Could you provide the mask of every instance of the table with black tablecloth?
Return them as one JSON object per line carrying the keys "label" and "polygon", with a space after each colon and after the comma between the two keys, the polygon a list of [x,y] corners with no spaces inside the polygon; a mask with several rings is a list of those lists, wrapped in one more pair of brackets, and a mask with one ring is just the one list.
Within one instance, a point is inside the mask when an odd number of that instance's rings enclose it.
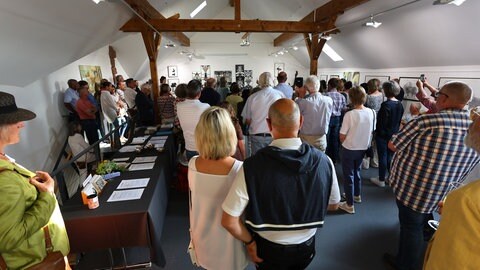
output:
{"label": "table with black tablecloth", "polygon": [[[82,204],[79,192],[62,206],[62,211],[70,241],[71,252],[82,252],[113,248],[138,247],[148,247],[151,262],[163,267],[165,263],[165,257],[160,243],[168,199],[168,193],[176,156],[176,151],[172,136],[169,136],[162,153],[153,148],[139,152],[119,153],[115,154],[115,158],[129,157],[128,162],[132,162],[135,157],[157,156],[154,167],[150,170],[130,171],[122,172],[120,176],[110,180],[99,197],[100,206],[96,209],[90,210],[87,206]],[[123,179],[139,179],[141,178],[151,178],[140,199],[127,201],[113,202],[106,202]]]}

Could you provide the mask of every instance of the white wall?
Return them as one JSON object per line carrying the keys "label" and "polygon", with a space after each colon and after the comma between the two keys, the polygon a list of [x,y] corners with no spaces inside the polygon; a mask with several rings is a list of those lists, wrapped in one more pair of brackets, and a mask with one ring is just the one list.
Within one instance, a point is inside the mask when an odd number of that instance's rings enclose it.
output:
{"label": "white wall", "polygon": [[[80,81],[79,65],[97,65],[101,67],[103,77],[111,80],[112,78],[108,53],[108,45],[42,78],[23,88],[4,85],[0,85],[0,91],[4,91],[14,95],[18,107],[29,109],[37,114],[36,118],[25,123],[25,127],[21,132],[21,141],[17,144],[6,147],[6,153],[16,159],[19,163],[32,170],[42,170],[51,171],[62,147],[66,139],[68,131],[66,114],[68,114],[63,104],[63,94],[67,87],[67,81],[72,78]],[[117,69],[119,74],[126,74],[121,65],[117,63]]]}

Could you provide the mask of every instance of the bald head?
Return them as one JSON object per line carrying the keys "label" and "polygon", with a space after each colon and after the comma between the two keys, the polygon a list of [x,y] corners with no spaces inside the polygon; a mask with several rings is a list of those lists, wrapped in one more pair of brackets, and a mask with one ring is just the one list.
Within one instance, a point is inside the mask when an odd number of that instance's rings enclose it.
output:
{"label": "bald head", "polygon": [[297,137],[298,131],[300,129],[303,119],[300,113],[298,106],[295,102],[290,99],[283,98],[276,101],[270,106],[268,114],[268,123],[273,136],[275,139],[282,138],[292,138]]}
{"label": "bald head", "polygon": [[[441,103],[447,103],[445,104],[441,104],[441,109],[448,108],[456,108],[461,109],[471,101],[472,97],[472,89],[466,84],[462,82],[457,81],[453,81],[446,84],[441,88],[440,92],[449,96]],[[439,103],[437,99],[437,104]]]}

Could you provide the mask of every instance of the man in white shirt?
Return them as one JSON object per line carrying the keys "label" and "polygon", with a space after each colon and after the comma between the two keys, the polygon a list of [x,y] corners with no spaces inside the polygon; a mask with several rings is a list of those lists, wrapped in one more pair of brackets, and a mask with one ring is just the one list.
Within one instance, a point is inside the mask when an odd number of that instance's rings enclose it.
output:
{"label": "man in white shirt", "polygon": [[[327,134],[333,107],[333,100],[329,97],[319,93],[320,86],[320,82],[317,76],[312,75],[307,78],[304,85],[298,89],[298,93],[299,97],[296,101],[304,118],[304,123],[300,130],[300,134],[299,135],[302,141],[310,144],[325,153],[327,145],[326,134]],[[305,98],[308,91],[309,97]]]}
{"label": "man in white shirt", "polygon": [[272,88],[273,80],[271,73],[265,72],[259,75],[258,86],[261,90],[257,91],[248,98],[242,113],[242,117],[245,123],[248,127],[250,146],[249,156],[253,155],[260,149],[269,145],[272,140],[267,124],[266,120],[268,113],[268,108],[277,100],[284,97],[283,93]]}
{"label": "man in white shirt", "polygon": [[187,93],[186,100],[177,104],[177,114],[184,136],[187,159],[190,160],[193,156],[198,155],[197,147],[195,141],[195,129],[201,115],[210,105],[206,103],[202,103],[198,100],[201,94],[201,82],[197,80],[191,80],[187,86]]}
{"label": "man in white shirt", "polygon": [[126,82],[126,86],[124,91],[125,101],[127,104],[129,109],[133,109],[135,106],[135,98],[137,94],[137,91],[135,90],[137,87],[137,81],[131,78],[130,78],[125,81]]}
{"label": "man in white shirt", "polygon": [[[223,212],[222,225],[236,238],[244,242],[251,259],[257,265],[257,269],[305,269],[311,262],[315,254],[315,235],[317,228],[323,226],[326,210],[336,210],[340,201],[340,194],[335,169],[331,160],[322,152],[307,144],[301,142],[297,135],[303,121],[297,105],[291,99],[279,99],[271,106],[268,113],[268,126],[275,140],[269,146],[259,150],[256,154],[245,161],[242,168],[237,175],[227,196],[222,206]],[[245,217],[245,225],[240,217]],[[250,231],[254,232],[253,236]]]}
{"label": "man in white shirt", "polygon": [[285,97],[291,99],[293,95],[293,90],[291,86],[286,83],[287,81],[287,73],[283,71],[277,75],[278,85],[277,85],[273,88],[283,93]]}

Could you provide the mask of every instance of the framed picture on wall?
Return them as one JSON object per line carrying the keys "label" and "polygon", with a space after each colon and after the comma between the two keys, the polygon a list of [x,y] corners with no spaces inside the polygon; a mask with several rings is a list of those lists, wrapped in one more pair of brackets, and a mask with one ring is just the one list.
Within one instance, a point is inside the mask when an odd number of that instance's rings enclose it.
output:
{"label": "framed picture on wall", "polygon": [[328,75],[320,75],[319,78],[320,82],[322,80],[328,81]]}
{"label": "framed picture on wall", "polygon": [[278,73],[285,70],[285,64],[283,63],[274,63],[274,72],[275,78],[278,74]]}
{"label": "framed picture on wall", "polygon": [[101,66],[80,65],[79,66],[80,76],[82,80],[87,81],[89,86],[89,91],[94,94],[96,90],[99,90],[100,82],[102,78]]}
{"label": "framed picture on wall", "polygon": [[330,75],[329,79],[330,77],[330,79],[333,78],[340,78],[340,76],[338,75]]}
{"label": "framed picture on wall", "polygon": [[174,78],[178,77],[178,71],[177,66],[167,66],[168,77],[170,78]]}
{"label": "framed picture on wall", "polygon": [[471,88],[473,92],[473,96],[472,100],[469,104],[469,108],[480,106],[480,78],[475,78],[455,77],[440,77],[439,80],[438,84],[438,88],[442,87],[447,83],[451,81],[460,81],[466,83]]}
{"label": "framed picture on wall", "polygon": [[179,83],[179,79],[168,79],[168,84],[169,84],[171,88],[175,88]]}
{"label": "framed picture on wall", "polygon": [[370,80],[375,78],[379,80],[381,83],[382,85],[382,83],[390,80],[390,76],[376,75],[365,75],[365,77],[364,82],[366,83]]}
{"label": "framed picture on wall", "polygon": [[[417,77],[400,77],[399,80],[399,85],[403,88],[405,93],[404,98],[404,100],[409,101],[419,101],[416,97],[417,92],[418,94],[418,89],[416,86],[416,82],[417,82],[419,78]],[[427,95],[429,95],[432,93],[426,88],[424,89]],[[409,110],[404,110],[407,111]]]}

